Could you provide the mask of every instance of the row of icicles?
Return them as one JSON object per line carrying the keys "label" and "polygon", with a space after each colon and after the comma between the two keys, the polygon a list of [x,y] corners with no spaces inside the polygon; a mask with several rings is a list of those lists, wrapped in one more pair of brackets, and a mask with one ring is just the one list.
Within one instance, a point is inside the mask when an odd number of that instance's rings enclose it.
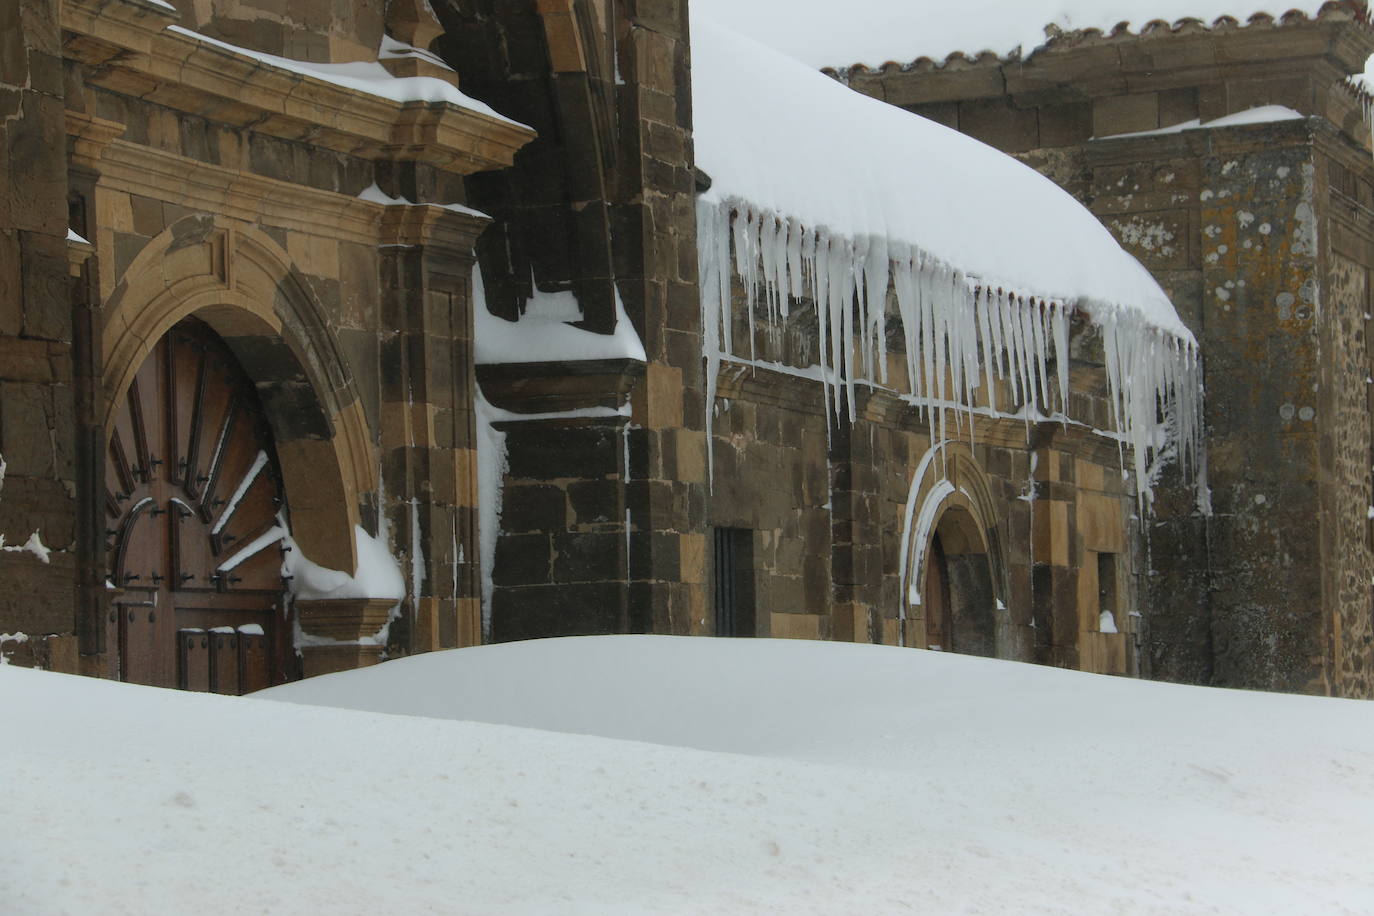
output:
{"label": "row of icicles", "polygon": [[[1140,502],[1150,502],[1152,472],[1161,456],[1172,455],[1205,498],[1201,413],[1201,367],[1195,343],[1155,328],[1126,303],[1074,303],[1036,298],[980,286],[976,279],[914,247],[871,236],[852,239],[809,228],[736,199],[699,201],[697,230],[709,425],[721,358],[759,360],[754,350],[757,298],[764,296],[764,319],[776,328],[798,302],[816,311],[820,373],[830,407],[838,417],[853,412],[856,385],[888,385],[887,311],[894,299],[905,339],[906,400],[923,410],[935,436],[944,441],[949,420],[972,433],[972,414],[1070,422],[1064,394],[1069,390],[1069,329],[1071,316],[1081,310],[1101,329],[1114,430],[1108,431],[1129,451]],[[748,312],[748,353],[735,353],[733,278],[741,280]],[[1019,409],[998,411],[997,380],[1005,380]]]}

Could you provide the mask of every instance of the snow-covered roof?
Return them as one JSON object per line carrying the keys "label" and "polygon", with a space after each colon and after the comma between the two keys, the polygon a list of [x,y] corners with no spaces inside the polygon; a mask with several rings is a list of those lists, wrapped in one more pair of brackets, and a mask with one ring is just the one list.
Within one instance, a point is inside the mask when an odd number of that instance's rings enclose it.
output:
{"label": "snow-covered roof", "polygon": [[1150,273],[1123,249],[1095,216],[1055,183],[1012,157],[954,130],[857,93],[814,70],[716,24],[706,16],[693,15],[693,83],[696,159],[713,183],[704,200],[736,199],[833,235],[913,246],[986,284],[1048,299],[1102,303],[1136,309],[1153,325],[1187,340],[1191,335]]}
{"label": "snow-covered roof", "polygon": [[[786,314],[792,300],[809,300],[818,320],[819,373],[843,403],[854,406],[856,383],[887,383],[886,315],[890,292],[896,301],[906,339],[907,393],[936,413],[942,438],[946,408],[996,410],[994,376],[1015,385],[1013,411],[1067,419],[1069,315],[1086,315],[1103,328],[1115,430],[1132,447],[1139,492],[1146,496],[1149,455],[1158,450],[1156,405],[1174,409],[1184,466],[1198,458],[1200,383],[1195,340],[1156,281],[1085,207],[1037,171],[971,137],[850,90],[819,71],[726,28],[692,6],[694,138],[697,164],[713,181],[698,200],[698,241],[704,336],[709,360],[707,399],[714,397],[715,359],[733,359],[731,275],[739,276],[750,297],[763,290],[773,311]],[[1048,375],[1051,364],[1058,371],[1057,392]]]}
{"label": "snow-covered roof", "polygon": [[725,0],[692,0],[693,12],[704,14],[815,67],[843,68],[858,64],[876,67],[891,61],[906,63],[924,57],[939,61],[956,54],[974,55],[985,50],[1004,58],[1019,53],[1024,58],[1046,43],[1049,31],[1069,32],[1094,29],[1108,34],[1124,23],[1129,31],[1140,32],[1150,23],[1194,20],[1210,26],[1223,17],[1245,22],[1259,14],[1277,19],[1292,11],[1314,19],[1329,0],[1065,0],[905,0]]}

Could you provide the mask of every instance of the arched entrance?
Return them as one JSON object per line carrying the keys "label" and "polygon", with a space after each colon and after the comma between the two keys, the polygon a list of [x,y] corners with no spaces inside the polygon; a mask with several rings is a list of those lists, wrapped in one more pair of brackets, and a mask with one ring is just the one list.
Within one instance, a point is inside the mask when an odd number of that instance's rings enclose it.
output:
{"label": "arched entrance", "polygon": [[120,678],[138,683],[237,695],[297,676],[291,624],[285,613],[282,550],[284,495],[273,439],[254,386],[224,342],[202,322],[187,318],[173,326],[149,352],[113,413],[106,448],[107,586],[112,589],[109,642],[118,648]]}
{"label": "arched entrance", "polygon": [[926,647],[963,654],[993,657],[998,655],[997,640],[996,597],[986,541],[971,514],[961,507],[952,506],[942,514],[931,539],[925,564],[925,578],[921,591],[925,620]]}
{"label": "arched entrance", "polygon": [[921,459],[912,477],[903,518],[901,596],[901,644],[973,655],[1009,658],[1019,656],[1005,601],[1007,587],[1001,555],[996,508],[988,481],[968,445],[947,440],[932,447]]}

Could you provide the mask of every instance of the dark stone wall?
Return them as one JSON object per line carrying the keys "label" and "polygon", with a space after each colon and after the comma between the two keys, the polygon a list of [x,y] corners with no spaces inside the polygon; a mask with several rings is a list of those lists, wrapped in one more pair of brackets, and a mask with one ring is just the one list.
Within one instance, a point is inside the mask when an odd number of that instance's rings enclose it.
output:
{"label": "dark stone wall", "polygon": [[[511,460],[504,491],[518,501],[558,486],[569,508],[533,531],[503,521],[495,574],[492,633],[500,639],[544,633],[639,631],[682,633],[700,631],[705,617],[704,518],[704,401],[696,269],[687,7],[685,2],[574,3],[569,9],[576,28],[553,9],[488,2],[436,4],[447,33],[438,45],[459,71],[465,88],[540,132],[508,171],[474,176],[468,182],[472,202],[497,220],[477,245],[491,312],[516,319],[534,286],[547,292],[572,290],[583,310],[582,329],[613,332],[619,300],[645,347],[648,364],[628,389],[629,422],[571,426],[534,419],[527,431],[513,418],[504,423]],[[595,483],[598,503],[619,508],[613,516],[585,527],[579,519],[568,481]],[[548,450],[567,440],[556,479],[526,467],[522,449]],[[558,556],[601,556],[590,578],[560,574]],[[556,583],[554,610],[539,610],[532,588]],[[577,446],[588,427],[607,437],[604,449]],[[568,364],[562,388],[580,391],[582,370]],[[535,401],[501,403],[519,413],[541,413]],[[526,583],[516,571],[542,570]],[[605,546],[623,543],[621,561]],[[540,368],[540,391],[550,384]]]}
{"label": "dark stone wall", "polygon": [[73,365],[74,303],[85,299],[84,277],[73,280],[69,266],[67,180],[65,160],[64,89],[57,4],[46,0],[21,0],[0,7],[0,449],[6,468],[0,492],[0,532],[8,546],[21,546],[34,531],[54,551],[45,564],[29,553],[0,552],[0,629],[29,636],[28,643],[4,642],[0,652],[15,660],[74,669],[77,594],[83,549],[78,483],[85,456],[78,423],[77,386]]}

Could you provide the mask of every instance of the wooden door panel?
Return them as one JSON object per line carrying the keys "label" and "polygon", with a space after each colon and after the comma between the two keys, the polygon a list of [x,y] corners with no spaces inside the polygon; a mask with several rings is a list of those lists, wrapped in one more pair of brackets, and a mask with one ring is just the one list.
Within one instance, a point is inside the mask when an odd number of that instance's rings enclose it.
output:
{"label": "wooden door panel", "polygon": [[237,632],[229,628],[218,628],[210,634],[210,653],[211,691],[219,694],[236,695],[240,694],[239,681],[240,666],[239,655],[239,640]]}
{"label": "wooden door panel", "polygon": [[210,691],[210,659],[208,635],[203,629],[195,628],[178,630],[180,657],[180,688],[202,692]]}
{"label": "wooden door panel", "polygon": [[[109,583],[116,591],[110,631],[118,636],[120,676],[127,681],[230,693],[260,688],[293,676],[295,661],[290,648],[291,623],[278,612],[283,600],[280,536],[274,529],[284,501],[271,438],[253,387],[225,345],[198,321],[177,324],[150,352],[113,419],[106,454],[108,488],[106,502]],[[260,549],[238,561],[231,570],[220,570],[227,560],[255,542]]]}

